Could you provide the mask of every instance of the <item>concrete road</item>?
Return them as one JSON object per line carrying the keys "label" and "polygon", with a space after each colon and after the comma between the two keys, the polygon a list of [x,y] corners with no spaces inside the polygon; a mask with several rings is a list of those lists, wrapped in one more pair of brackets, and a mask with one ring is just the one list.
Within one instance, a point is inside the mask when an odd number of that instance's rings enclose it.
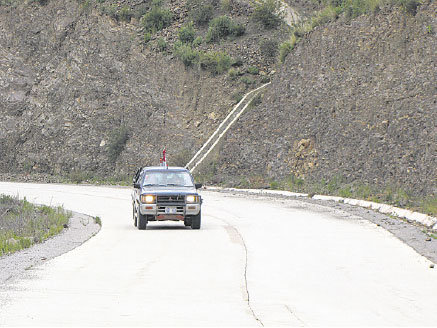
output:
{"label": "concrete road", "polygon": [[428,268],[430,262],[380,227],[361,219],[327,208],[291,200],[278,200],[203,192],[204,201],[202,230],[187,229],[180,223],[151,223],[144,232],[134,228],[131,217],[130,189],[102,187],[0,183],[0,192],[24,197],[33,202],[49,204],[63,204],[65,208],[103,218],[103,228],[97,236],[72,251],[29,270],[27,275],[0,287],[0,325],[87,326],[169,325],[174,326],[228,326],[399,325],[437,325],[437,270]]}

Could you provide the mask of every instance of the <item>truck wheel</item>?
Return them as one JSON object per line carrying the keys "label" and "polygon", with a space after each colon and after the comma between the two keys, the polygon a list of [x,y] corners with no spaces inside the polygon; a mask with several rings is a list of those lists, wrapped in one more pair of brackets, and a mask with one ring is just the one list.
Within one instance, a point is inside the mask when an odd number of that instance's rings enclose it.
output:
{"label": "truck wheel", "polygon": [[134,226],[137,227],[137,218],[135,208],[135,204],[133,204],[133,214]]}
{"label": "truck wheel", "polygon": [[194,229],[200,229],[201,225],[201,212],[198,213],[200,214],[193,216],[192,215],[191,222],[191,228]]}
{"label": "truck wheel", "polygon": [[192,221],[191,217],[185,217],[184,221],[184,225],[187,226],[191,226]]}
{"label": "truck wheel", "polygon": [[140,230],[145,230],[148,222],[147,217],[147,215],[142,215],[139,210],[139,208],[138,207],[137,216],[137,228]]}

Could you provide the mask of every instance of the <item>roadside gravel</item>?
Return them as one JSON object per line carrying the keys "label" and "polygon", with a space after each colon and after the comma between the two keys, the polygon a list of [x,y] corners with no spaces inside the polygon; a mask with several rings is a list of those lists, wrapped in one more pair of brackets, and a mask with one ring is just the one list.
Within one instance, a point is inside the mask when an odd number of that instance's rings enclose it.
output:
{"label": "roadside gravel", "polygon": [[311,208],[312,211],[317,211],[317,204],[320,211],[332,211],[338,217],[346,219],[363,218],[387,230],[403,242],[413,248],[419,254],[425,257],[437,265],[437,239],[431,236],[433,233],[436,237],[436,233],[429,228],[421,224],[392,216],[389,216],[370,209],[332,201],[324,200],[319,200],[311,198],[291,196],[262,194],[256,194],[245,191],[237,191],[234,189],[230,191],[225,189],[219,190],[214,190],[207,188],[208,191],[228,193],[235,195],[250,195],[263,198],[279,200],[289,199],[296,200],[292,206],[305,207]]}
{"label": "roadside gravel", "polygon": [[31,247],[12,254],[0,257],[0,285],[17,277],[30,268],[67,252],[79,246],[97,233],[100,229],[100,225],[96,224],[93,217],[79,213],[73,212],[73,215],[69,222],[68,228],[66,228],[59,234],[49,239],[43,243],[37,244]]}

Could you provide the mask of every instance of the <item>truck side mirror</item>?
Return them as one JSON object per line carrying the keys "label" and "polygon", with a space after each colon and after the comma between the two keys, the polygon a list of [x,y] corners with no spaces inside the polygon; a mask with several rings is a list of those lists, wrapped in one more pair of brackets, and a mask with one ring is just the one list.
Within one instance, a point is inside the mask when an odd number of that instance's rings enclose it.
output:
{"label": "truck side mirror", "polygon": [[195,186],[196,189],[198,189],[202,188],[203,185],[200,183],[196,183]]}
{"label": "truck side mirror", "polygon": [[139,189],[140,188],[140,184],[139,183],[135,183],[135,181],[133,185],[135,189]]}

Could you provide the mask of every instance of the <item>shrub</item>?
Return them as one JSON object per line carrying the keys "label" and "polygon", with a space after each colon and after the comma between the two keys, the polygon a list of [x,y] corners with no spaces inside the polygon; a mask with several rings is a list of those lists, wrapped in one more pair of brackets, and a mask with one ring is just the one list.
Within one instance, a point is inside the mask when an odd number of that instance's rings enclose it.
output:
{"label": "shrub", "polygon": [[298,41],[299,40],[294,33],[293,35],[292,33],[291,39],[288,41],[284,42],[280,45],[279,52],[279,57],[280,63],[283,63],[288,54],[294,49],[295,45]]}
{"label": "shrub", "polygon": [[317,13],[311,20],[311,28],[313,29],[317,26],[325,24],[333,21],[337,19],[337,18],[340,11],[339,7],[335,8],[331,6],[327,6],[327,7]]}
{"label": "shrub", "polygon": [[191,19],[198,25],[202,26],[208,24],[208,22],[212,19],[214,12],[214,8],[212,4],[207,1],[203,0],[188,0],[187,5]]}
{"label": "shrub", "polygon": [[245,29],[241,24],[236,24],[232,21],[230,17],[226,16],[220,16],[215,18],[210,22],[207,34],[205,39],[208,43],[217,41],[230,35],[240,36],[245,33]]}
{"label": "shrub", "polygon": [[415,0],[400,0],[401,4],[401,6],[406,12],[410,14],[415,15],[417,11],[417,7],[419,6],[419,1]]}
{"label": "shrub", "polygon": [[244,96],[244,93],[236,92],[238,93],[234,93],[231,97],[235,104],[237,104],[241,101]]}
{"label": "shrub", "polygon": [[107,149],[109,159],[114,163],[124,149],[125,145],[129,138],[129,133],[128,128],[123,126],[113,131],[110,136]]}
{"label": "shrub", "polygon": [[169,26],[173,19],[173,15],[169,10],[165,9],[155,6],[146,14],[142,17],[141,22],[145,31],[153,34]]}
{"label": "shrub", "polygon": [[118,8],[116,4],[110,4],[112,5],[104,6],[101,9],[101,10],[103,14],[105,14],[113,19],[118,20]]}
{"label": "shrub", "polygon": [[186,43],[190,43],[190,44],[194,41],[195,37],[195,32],[192,21],[191,23],[190,21],[188,24],[182,27],[181,28],[178,33],[179,39],[181,42]]}
{"label": "shrub", "polygon": [[255,83],[255,80],[252,78],[247,76],[243,76],[241,79],[241,83],[242,81],[246,86],[247,87]]}
{"label": "shrub", "polygon": [[130,7],[124,6],[120,11],[118,14],[119,20],[121,21],[130,22],[131,17],[133,16],[129,8]]}
{"label": "shrub", "polygon": [[228,73],[230,78],[233,80],[235,80],[240,74],[240,73],[237,69],[233,68],[229,69]]}
{"label": "shrub", "polygon": [[252,98],[249,104],[250,109],[251,108],[253,108],[257,106],[262,103],[262,96],[259,92],[255,97]]}
{"label": "shrub", "polygon": [[209,71],[214,74],[220,74],[228,71],[231,65],[231,57],[223,52],[208,52],[202,54],[200,58],[200,65],[202,69]]}
{"label": "shrub", "polygon": [[203,40],[201,36],[199,36],[195,38],[192,43],[193,47],[197,47],[202,44]]}
{"label": "shrub", "polygon": [[232,5],[231,0],[221,0],[221,7],[222,11],[229,12],[233,11],[232,10]]}
{"label": "shrub", "polygon": [[292,51],[293,47],[289,41],[285,41],[280,45],[279,52],[279,57],[280,63],[283,63],[290,52]]}
{"label": "shrub", "polygon": [[160,52],[164,52],[167,48],[167,43],[164,38],[160,37],[157,41],[157,45],[158,49]]}
{"label": "shrub", "polygon": [[250,74],[254,75],[258,75],[259,73],[259,69],[255,66],[250,66],[247,68],[247,72]]}
{"label": "shrub", "polygon": [[278,49],[278,41],[276,40],[262,40],[259,45],[260,50],[261,54],[265,57],[272,58],[276,57]]}
{"label": "shrub", "polygon": [[149,7],[146,5],[139,5],[133,12],[133,16],[138,19],[140,19],[149,11]]}
{"label": "shrub", "polygon": [[240,57],[238,57],[234,59],[231,65],[234,67],[239,67],[243,66],[244,62],[243,64],[243,59]]}
{"label": "shrub", "polygon": [[184,44],[183,44],[179,42],[175,44],[175,48],[174,48],[176,56],[183,62],[186,67],[192,66],[199,61],[199,56],[200,56],[198,51],[193,49],[190,45]]}
{"label": "shrub", "polygon": [[256,6],[252,18],[256,21],[263,24],[264,28],[273,28],[278,26],[282,22],[282,18],[280,14],[279,14],[281,6],[279,0],[263,0],[258,4]]}
{"label": "shrub", "polygon": [[144,35],[143,40],[145,44],[146,42],[146,44],[151,40],[152,36],[150,32],[146,32]]}

